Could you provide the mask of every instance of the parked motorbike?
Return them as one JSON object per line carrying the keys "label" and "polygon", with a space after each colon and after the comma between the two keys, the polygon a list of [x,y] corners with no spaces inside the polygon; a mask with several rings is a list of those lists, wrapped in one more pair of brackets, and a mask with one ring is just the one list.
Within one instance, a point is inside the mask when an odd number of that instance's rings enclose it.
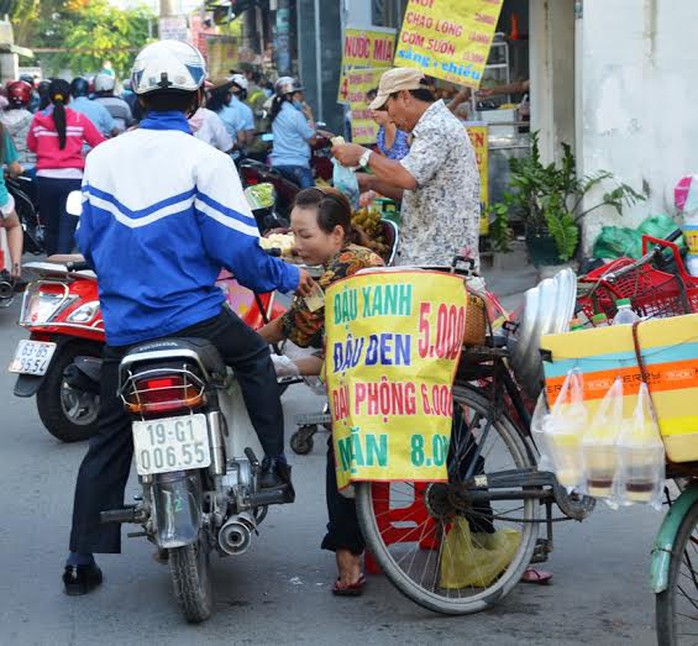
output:
{"label": "parked motorbike", "polygon": [[295,494],[289,484],[281,488],[259,490],[257,485],[259,445],[246,413],[240,390],[215,347],[206,340],[193,338],[168,338],[142,344],[132,349],[121,361],[119,394],[132,420],[135,464],[143,488],[142,497],[136,505],[101,513],[102,522],[137,523],[144,529],[138,534],[153,542],[168,561],[176,600],[187,621],[197,623],[209,617],[213,608],[210,555],[215,550],[222,556],[243,554],[248,550],[267,511],[268,505],[292,502]]}
{"label": "parked motorbike", "polygon": [[[39,416],[46,429],[59,440],[69,442],[86,440],[96,432],[99,404],[101,356],[105,340],[96,276],[84,262],[83,256],[52,256],[44,262],[26,263],[23,267],[26,275],[36,275],[35,279],[26,286],[18,324],[30,331],[30,337],[19,342],[9,370],[18,375],[13,394],[20,397],[36,397]],[[222,271],[217,282],[231,308],[253,329],[258,329],[271,319],[282,315],[285,310],[276,300],[273,293],[255,294],[238,283],[230,273]],[[273,223],[273,193],[261,186],[248,194],[256,219],[260,222]],[[0,274],[0,305],[6,292],[11,299],[12,285],[3,281]]]}
{"label": "parked motorbike", "polygon": [[100,390],[92,388],[77,389],[70,386],[64,374],[68,368],[77,364],[82,372],[92,373],[101,354],[105,339],[95,274],[84,265],[70,263],[71,257],[54,257],[55,262],[27,262],[23,267],[25,274],[38,274],[38,278],[28,284],[24,294],[18,324],[30,330],[30,337],[19,342],[9,370],[19,375],[13,392],[20,397],[36,396],[39,415],[46,429],[57,438],[65,442],[84,440],[96,432]]}

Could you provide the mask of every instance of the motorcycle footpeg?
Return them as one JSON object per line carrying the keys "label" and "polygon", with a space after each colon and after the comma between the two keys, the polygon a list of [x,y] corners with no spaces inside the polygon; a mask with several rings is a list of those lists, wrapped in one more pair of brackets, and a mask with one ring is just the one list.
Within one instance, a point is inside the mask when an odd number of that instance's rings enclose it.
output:
{"label": "motorcycle footpeg", "polygon": [[132,506],[128,506],[122,509],[118,509],[103,511],[100,514],[100,523],[104,524],[111,523],[136,523],[141,521],[141,510],[134,505]]}
{"label": "motorcycle footpeg", "polygon": [[249,497],[249,504],[252,508],[276,504],[286,504],[294,502],[295,498],[295,492],[291,484],[285,484],[282,486],[268,489],[264,489],[257,491]]}
{"label": "motorcycle footpeg", "polygon": [[254,452],[251,447],[246,447],[244,450],[245,455],[250,463],[251,466],[254,472],[258,472],[260,469],[260,463],[256,456]]}

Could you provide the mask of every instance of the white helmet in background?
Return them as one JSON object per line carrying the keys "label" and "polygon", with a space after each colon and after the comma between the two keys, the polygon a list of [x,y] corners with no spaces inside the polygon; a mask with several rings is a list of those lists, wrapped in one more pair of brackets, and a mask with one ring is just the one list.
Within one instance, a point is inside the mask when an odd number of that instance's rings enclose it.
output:
{"label": "white helmet in background", "polygon": [[275,84],[275,92],[279,97],[291,93],[293,93],[304,90],[297,79],[289,76],[283,76],[278,79]]}
{"label": "white helmet in background", "polygon": [[111,75],[104,73],[100,73],[95,76],[94,83],[95,92],[111,92],[114,90],[116,83],[116,79]]}
{"label": "white helmet in background", "polygon": [[184,42],[172,40],[164,40],[145,46],[137,55],[131,74],[132,89],[137,95],[166,90],[178,90],[186,92],[195,92],[203,85],[206,75],[206,65],[202,55],[195,47]]}
{"label": "white helmet in background", "polygon": [[245,76],[238,73],[230,77],[230,82],[246,92],[249,88],[249,83]]}

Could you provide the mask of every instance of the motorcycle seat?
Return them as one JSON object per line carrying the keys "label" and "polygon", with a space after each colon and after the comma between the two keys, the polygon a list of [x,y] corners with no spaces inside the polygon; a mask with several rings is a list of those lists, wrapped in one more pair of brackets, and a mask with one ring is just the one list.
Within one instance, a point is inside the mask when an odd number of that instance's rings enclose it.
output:
{"label": "motorcycle seat", "polygon": [[171,337],[137,345],[128,352],[127,356],[131,359],[138,359],[137,355],[150,352],[166,350],[176,356],[177,350],[187,350],[195,353],[203,367],[215,381],[223,383],[227,375],[227,367],[216,347],[209,341],[203,338],[187,337]]}

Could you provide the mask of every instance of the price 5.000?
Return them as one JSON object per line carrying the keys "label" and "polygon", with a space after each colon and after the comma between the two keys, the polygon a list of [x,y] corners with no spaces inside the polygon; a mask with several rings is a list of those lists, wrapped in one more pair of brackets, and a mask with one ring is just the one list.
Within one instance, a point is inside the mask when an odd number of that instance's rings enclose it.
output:
{"label": "price 5.000", "polygon": [[465,327],[465,307],[452,305],[441,304],[438,308],[435,332],[431,325],[430,316],[433,305],[429,302],[422,302],[420,306],[418,351],[421,358],[455,359],[461,349]]}

